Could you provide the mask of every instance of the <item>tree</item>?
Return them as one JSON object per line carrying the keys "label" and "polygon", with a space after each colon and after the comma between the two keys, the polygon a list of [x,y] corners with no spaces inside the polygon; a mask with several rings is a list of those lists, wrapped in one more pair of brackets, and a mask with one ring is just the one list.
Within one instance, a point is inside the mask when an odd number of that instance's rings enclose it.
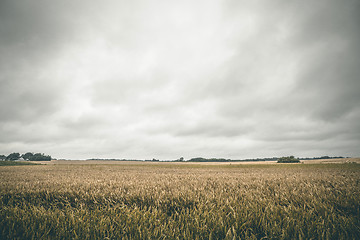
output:
{"label": "tree", "polygon": [[4,155],[0,155],[0,160],[2,160],[6,159],[6,156]]}
{"label": "tree", "polygon": [[287,157],[282,157],[278,159],[277,163],[298,163],[301,161],[293,156],[289,156]]}
{"label": "tree", "polygon": [[28,160],[33,161],[51,161],[51,156],[42,154],[43,153],[36,153]]}
{"label": "tree", "polygon": [[18,153],[13,153],[9,154],[6,158],[6,160],[15,161],[13,160],[18,160],[20,158],[20,154]]}
{"label": "tree", "polygon": [[26,160],[31,160],[34,155],[33,153],[29,152],[28,152],[24,154],[23,153],[21,157]]}

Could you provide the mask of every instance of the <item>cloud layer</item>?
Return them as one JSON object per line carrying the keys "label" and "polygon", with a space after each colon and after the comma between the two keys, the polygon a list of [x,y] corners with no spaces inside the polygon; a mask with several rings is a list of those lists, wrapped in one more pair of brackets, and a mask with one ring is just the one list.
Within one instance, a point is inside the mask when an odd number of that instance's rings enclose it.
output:
{"label": "cloud layer", "polygon": [[279,0],[275,1],[154,1],[137,0],[129,2],[108,0],[100,2],[90,1],[68,1],[54,2],[38,1],[1,1],[0,9],[0,148],[3,153],[32,151],[45,152],[59,158],[146,158],[175,159],[181,157],[222,157],[235,159],[289,155],[304,156],[332,155],[359,156],[360,134],[360,79],[359,18],[360,2],[353,0],[322,0],[315,3]]}

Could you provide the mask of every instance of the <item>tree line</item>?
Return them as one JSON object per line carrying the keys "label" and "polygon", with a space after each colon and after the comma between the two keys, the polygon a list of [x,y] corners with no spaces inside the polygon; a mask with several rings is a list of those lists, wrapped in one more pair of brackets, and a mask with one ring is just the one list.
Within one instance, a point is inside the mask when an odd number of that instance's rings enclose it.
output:
{"label": "tree line", "polygon": [[0,160],[13,161],[17,160],[36,161],[51,161],[52,157],[50,155],[46,155],[43,153],[36,153],[28,152],[24,154],[21,154],[17,152],[13,152],[15,153],[10,153],[10,154],[6,156],[4,155],[0,155]]}

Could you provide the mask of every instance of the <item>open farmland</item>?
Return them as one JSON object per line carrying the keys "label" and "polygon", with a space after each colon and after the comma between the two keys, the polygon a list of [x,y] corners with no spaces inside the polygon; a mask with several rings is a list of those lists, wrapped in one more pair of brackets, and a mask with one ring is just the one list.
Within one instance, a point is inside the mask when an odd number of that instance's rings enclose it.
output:
{"label": "open farmland", "polygon": [[355,163],[320,164],[228,164],[157,163],[131,162],[54,161],[46,165],[0,166],[0,239],[241,239],[360,239],[360,165]]}

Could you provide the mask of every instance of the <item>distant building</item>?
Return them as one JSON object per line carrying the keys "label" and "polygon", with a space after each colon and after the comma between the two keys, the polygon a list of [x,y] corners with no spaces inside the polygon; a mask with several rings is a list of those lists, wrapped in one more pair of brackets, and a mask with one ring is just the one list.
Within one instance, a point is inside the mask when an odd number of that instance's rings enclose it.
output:
{"label": "distant building", "polygon": [[15,160],[15,162],[21,162],[26,161],[24,158],[20,157],[19,159]]}

